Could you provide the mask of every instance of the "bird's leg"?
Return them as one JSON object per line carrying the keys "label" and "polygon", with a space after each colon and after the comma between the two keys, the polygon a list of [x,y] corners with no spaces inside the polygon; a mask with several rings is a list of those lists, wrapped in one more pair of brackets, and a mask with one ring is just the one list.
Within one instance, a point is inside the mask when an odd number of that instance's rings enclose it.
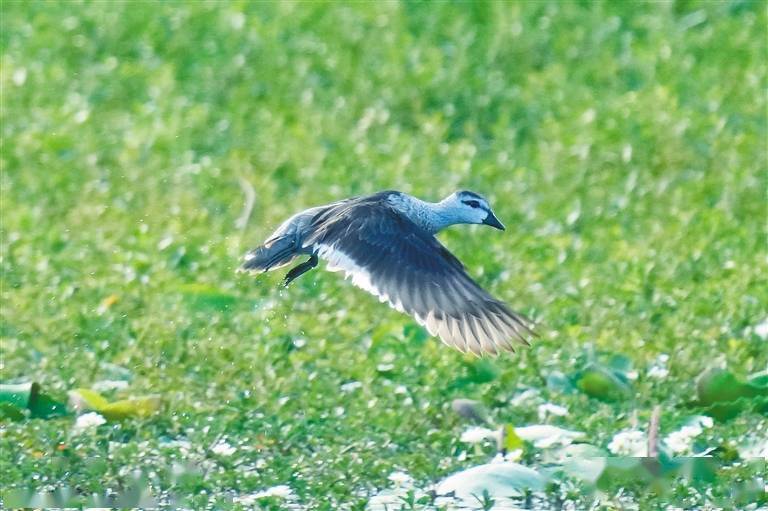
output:
{"label": "bird's leg", "polygon": [[294,280],[300,276],[313,268],[317,265],[319,260],[316,254],[312,254],[310,258],[306,261],[296,266],[289,271],[286,275],[283,281],[283,286],[286,287]]}

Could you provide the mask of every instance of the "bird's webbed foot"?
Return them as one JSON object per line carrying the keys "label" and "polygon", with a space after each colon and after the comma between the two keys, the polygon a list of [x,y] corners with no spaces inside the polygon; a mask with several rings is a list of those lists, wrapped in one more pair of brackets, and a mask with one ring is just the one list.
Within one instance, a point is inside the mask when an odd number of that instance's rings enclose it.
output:
{"label": "bird's webbed foot", "polygon": [[308,271],[317,266],[319,260],[317,255],[313,254],[308,260],[296,266],[289,271],[286,275],[282,283],[283,287],[287,287],[291,282]]}

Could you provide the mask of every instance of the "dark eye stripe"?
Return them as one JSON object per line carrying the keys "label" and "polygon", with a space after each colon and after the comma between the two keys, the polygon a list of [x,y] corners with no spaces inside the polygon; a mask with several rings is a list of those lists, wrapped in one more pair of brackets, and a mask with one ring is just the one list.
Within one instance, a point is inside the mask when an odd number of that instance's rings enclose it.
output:
{"label": "dark eye stripe", "polygon": [[466,201],[461,201],[465,204],[473,208],[477,208],[481,206],[480,205],[479,201],[473,200],[468,200]]}

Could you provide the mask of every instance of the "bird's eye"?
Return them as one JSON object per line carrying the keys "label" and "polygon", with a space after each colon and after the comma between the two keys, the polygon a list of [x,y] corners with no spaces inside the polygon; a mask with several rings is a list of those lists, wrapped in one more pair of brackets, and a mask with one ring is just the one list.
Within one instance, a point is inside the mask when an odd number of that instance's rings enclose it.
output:
{"label": "bird's eye", "polygon": [[481,206],[480,205],[479,201],[475,200],[467,200],[469,201],[464,201],[465,204],[473,208],[478,208]]}

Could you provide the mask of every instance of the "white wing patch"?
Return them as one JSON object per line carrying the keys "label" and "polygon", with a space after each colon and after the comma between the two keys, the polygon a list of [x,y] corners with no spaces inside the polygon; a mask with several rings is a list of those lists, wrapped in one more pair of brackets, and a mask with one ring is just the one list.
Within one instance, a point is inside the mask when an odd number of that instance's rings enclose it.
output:
{"label": "white wing patch", "polygon": [[[426,312],[406,311],[400,298],[390,296],[373,282],[371,274],[366,268],[358,264],[347,254],[337,248],[336,244],[316,244],[315,248],[319,257],[327,261],[327,270],[334,272],[341,272],[356,286],[370,293],[400,312],[410,313],[419,324],[426,328],[430,335],[437,337],[446,345],[452,346],[465,353],[470,352],[479,356],[484,353],[497,354],[503,350],[514,351],[511,339],[523,344],[528,344],[523,335],[524,324],[512,313],[505,314],[500,311],[477,308],[458,317],[449,316],[433,309]],[[472,298],[465,289],[456,288],[454,298],[463,298],[472,304]]]}
{"label": "white wing patch", "polygon": [[392,307],[400,312],[405,312],[402,303],[399,299],[395,301],[386,293],[382,292],[378,287],[373,284],[370,273],[363,267],[355,263],[353,259],[346,254],[336,248],[335,245],[317,244],[317,256],[327,261],[327,270],[333,272],[344,272],[346,279],[350,279],[353,284],[379,298],[380,302],[386,302]]}

